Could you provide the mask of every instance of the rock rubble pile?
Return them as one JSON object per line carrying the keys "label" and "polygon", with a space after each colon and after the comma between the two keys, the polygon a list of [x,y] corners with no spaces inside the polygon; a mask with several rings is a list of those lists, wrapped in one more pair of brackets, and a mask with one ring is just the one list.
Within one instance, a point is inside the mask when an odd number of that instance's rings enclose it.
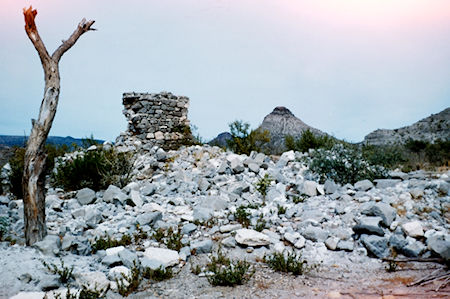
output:
{"label": "rock rubble pile", "polygon": [[[48,236],[31,248],[1,242],[0,253],[3,273],[0,279],[0,296],[11,296],[21,292],[43,292],[64,287],[47,272],[40,261],[56,262],[60,256],[68,266],[73,265],[76,282],[81,286],[83,282],[103,286],[110,285],[113,291],[117,290],[115,279],[123,273],[129,273],[134,263],[153,269],[161,267],[183,268],[193,255],[209,254],[221,246],[231,257],[256,262],[271,252],[296,251],[311,263],[321,263],[323,267],[329,267],[337,262],[335,256],[359,263],[390,256],[393,252],[409,257],[439,257],[450,260],[450,236],[448,232],[450,173],[430,174],[420,171],[412,173],[390,172],[391,178],[372,181],[365,180],[352,184],[339,185],[329,180],[322,184],[309,180],[306,174],[307,167],[299,161],[302,153],[286,152],[276,159],[254,151],[248,156],[225,152],[218,147],[192,146],[175,151],[166,151],[161,148],[153,147],[137,156],[133,173],[134,181],[122,189],[112,185],[100,193],[86,188],[75,192],[65,192],[59,189],[49,189],[46,199]],[[0,197],[0,214],[9,218],[11,231],[20,240],[23,229],[23,201]],[[131,244],[96,251],[94,245],[99,238],[122,239],[131,235]],[[175,250],[155,235],[168,230],[180,234],[180,246]],[[256,184],[266,173],[273,179],[263,202],[263,196],[257,191]],[[248,223],[240,221],[237,210],[248,212]],[[23,261],[27,266],[16,267]],[[142,135],[149,132],[135,131]]]}

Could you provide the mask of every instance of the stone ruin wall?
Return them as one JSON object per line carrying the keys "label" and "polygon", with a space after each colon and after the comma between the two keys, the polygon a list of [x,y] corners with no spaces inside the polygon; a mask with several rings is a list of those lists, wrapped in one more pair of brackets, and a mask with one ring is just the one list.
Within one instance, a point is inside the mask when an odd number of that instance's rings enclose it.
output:
{"label": "stone ruin wall", "polygon": [[121,134],[116,141],[116,147],[122,151],[130,151],[139,150],[150,151],[153,146],[159,146],[166,150],[177,148],[188,140],[193,139],[188,129],[190,124],[187,117],[189,104],[189,98],[187,97],[174,95],[168,92],[156,93],[123,93],[123,102],[124,108],[123,112],[128,122],[128,126],[127,131]]}

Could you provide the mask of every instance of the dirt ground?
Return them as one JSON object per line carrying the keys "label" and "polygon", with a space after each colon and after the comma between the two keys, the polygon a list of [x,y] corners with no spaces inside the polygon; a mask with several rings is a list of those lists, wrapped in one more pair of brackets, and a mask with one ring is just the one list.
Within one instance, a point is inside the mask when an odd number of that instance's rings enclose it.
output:
{"label": "dirt ground", "polygon": [[255,272],[251,279],[244,285],[234,287],[212,287],[204,277],[199,277],[191,273],[187,264],[176,277],[168,281],[160,283],[144,286],[145,290],[130,297],[135,298],[265,298],[275,298],[279,299],[298,298],[380,298],[388,299],[401,298],[450,298],[450,287],[446,286],[438,291],[435,290],[443,281],[437,281],[425,285],[408,287],[407,285],[439,269],[446,270],[441,264],[410,262],[408,263],[400,264],[397,270],[391,273],[387,272],[383,263],[379,263],[379,267],[368,269],[364,264],[355,264],[351,270],[337,265],[326,268],[322,267],[305,275],[295,277],[287,274],[275,272],[260,263],[255,266]]}

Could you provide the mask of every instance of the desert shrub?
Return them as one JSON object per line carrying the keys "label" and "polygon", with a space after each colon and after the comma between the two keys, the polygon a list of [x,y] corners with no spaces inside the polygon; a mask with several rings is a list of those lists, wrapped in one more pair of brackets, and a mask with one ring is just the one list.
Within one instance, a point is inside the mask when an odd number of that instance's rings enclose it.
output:
{"label": "desert shrub", "polygon": [[18,198],[23,198],[22,181],[23,174],[24,168],[24,164],[25,148],[15,147],[14,149],[14,153],[12,157],[9,161],[11,168],[8,180],[9,180],[11,193]]}
{"label": "desert shrub", "polygon": [[266,228],[267,223],[263,216],[263,214],[260,214],[260,215],[257,220],[256,224],[254,228],[256,231],[261,232]]}
{"label": "desert shrub", "polygon": [[101,299],[106,298],[106,295],[109,289],[109,284],[108,287],[99,289],[98,290],[97,285],[92,289],[88,288],[86,285],[82,285],[81,288],[81,289],[78,295],[78,299]]}
{"label": "desert shrub", "polygon": [[248,262],[239,260],[237,261],[231,261],[229,258],[225,257],[219,249],[219,250],[216,256],[212,256],[209,263],[206,266],[207,270],[213,274],[208,276],[208,280],[212,285],[217,286],[230,286],[241,285],[251,277],[253,273],[250,269],[250,265]]}
{"label": "desert shrub", "polygon": [[0,219],[0,241],[3,241],[4,236],[8,233],[9,222],[7,217],[3,216],[1,216]]}
{"label": "desert shrub", "polygon": [[311,149],[318,149],[320,148],[331,149],[336,142],[334,138],[330,137],[327,135],[321,136],[317,136],[308,129],[304,131],[300,137],[296,139],[293,136],[289,135],[285,137],[285,145],[288,150],[292,150],[302,152],[307,152]]}
{"label": "desert shrub", "polygon": [[74,267],[75,266],[69,267],[65,267],[64,262],[61,258],[60,261],[60,266],[56,265],[57,264],[48,263],[43,260],[41,261],[44,266],[53,274],[58,275],[58,278],[60,282],[64,284],[68,282],[69,280],[74,279],[73,271]]}
{"label": "desert shrub", "polygon": [[273,270],[282,272],[291,273],[294,275],[300,275],[305,273],[309,269],[307,266],[307,261],[301,259],[301,255],[298,255],[294,253],[281,253],[277,252],[269,256],[264,256],[264,260]]}
{"label": "desert shrub", "polygon": [[450,156],[450,140],[442,140],[438,139],[433,143],[428,144],[426,148],[425,149],[425,153],[428,160],[432,165],[437,166],[449,166]]}
{"label": "desert shrub", "polygon": [[341,144],[336,144],[331,150],[319,149],[314,151],[308,156],[303,158],[303,160],[309,167],[309,171],[317,175],[322,183],[328,178],[342,184],[348,183],[352,183],[365,179],[373,180],[379,178],[383,178],[387,177],[387,172],[383,166],[370,164],[363,157],[361,151],[349,147],[345,147]]}
{"label": "desert shrub", "polygon": [[270,188],[271,182],[274,180],[269,176],[270,175],[266,173],[264,176],[265,177],[260,178],[255,185],[257,191],[261,194],[263,198],[263,202],[265,202],[266,197],[269,186]]}
{"label": "desert shrub", "polygon": [[429,142],[418,140],[409,139],[404,145],[410,151],[416,153],[418,153],[426,149],[426,148],[429,144]]}
{"label": "desert shrub", "polygon": [[[9,175],[10,189],[11,193],[18,198],[23,198],[22,181],[23,174],[24,168],[25,148],[21,147],[15,147],[13,156],[9,161],[11,167],[11,171]],[[64,145],[59,145],[47,144],[45,147],[47,157],[44,171],[44,175],[49,175],[53,169],[55,165],[55,158],[59,157],[70,151],[71,147]]]}
{"label": "desert shrub", "polygon": [[132,267],[129,275],[124,275],[126,274],[122,273],[122,277],[116,280],[117,287],[119,294],[125,297],[126,297],[132,293],[137,290],[143,278],[143,274],[140,267],[134,262],[133,263],[133,267]]}
{"label": "desert shrub", "polygon": [[93,253],[97,252],[97,251],[119,246],[126,246],[132,244],[132,238],[128,235],[123,235],[120,240],[117,240],[113,239],[109,236],[96,238],[94,242],[91,246],[92,246]]}
{"label": "desert shrub", "polygon": [[77,156],[71,160],[65,161],[61,161],[57,167],[53,175],[53,185],[64,189],[68,191],[78,190],[84,188],[90,188],[96,191],[107,188],[110,185],[115,185],[122,188],[130,182],[131,178],[131,173],[133,164],[131,155],[127,153],[117,153],[114,149],[106,150],[100,148],[89,151]]}
{"label": "desert shrub", "polygon": [[143,270],[142,274],[144,278],[155,281],[161,281],[172,278],[173,276],[173,272],[171,268],[165,268],[161,265],[159,268],[152,270],[154,269],[148,268],[148,267]]}
{"label": "desert shrub", "polygon": [[234,214],[235,220],[241,224],[242,224],[243,227],[248,227],[250,224],[250,220],[249,218],[250,214],[247,210],[247,207],[241,205],[237,208],[235,213]]}
{"label": "desert shrub", "polygon": [[249,155],[251,151],[262,152],[265,144],[270,142],[270,135],[269,131],[260,129],[250,130],[250,126],[249,124],[239,120],[237,120],[229,124],[230,131],[231,135],[231,139],[227,140],[227,145],[229,149],[238,154],[244,154]]}
{"label": "desert shrub", "polygon": [[361,149],[363,158],[371,164],[374,165],[380,165],[386,168],[392,169],[397,167],[401,164],[407,161],[407,156],[404,149],[401,145],[386,146],[370,145],[365,145],[361,147]]}

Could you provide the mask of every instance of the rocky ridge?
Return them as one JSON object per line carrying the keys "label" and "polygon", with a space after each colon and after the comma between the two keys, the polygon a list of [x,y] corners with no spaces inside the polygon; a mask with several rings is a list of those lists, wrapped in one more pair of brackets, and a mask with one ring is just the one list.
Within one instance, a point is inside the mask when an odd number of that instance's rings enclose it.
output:
{"label": "rocky ridge", "polygon": [[260,129],[269,131],[271,136],[270,147],[277,149],[284,149],[284,140],[287,135],[290,135],[296,138],[298,138],[302,135],[304,131],[309,130],[316,135],[320,136],[326,134],[321,131],[308,125],[295,116],[290,110],[283,106],[279,106],[274,108],[274,109],[271,113],[264,117],[263,121],[259,128]]}
{"label": "rocky ridge", "polygon": [[[230,257],[249,260],[257,267],[264,255],[274,252],[292,251],[301,253],[308,262],[326,268],[341,262],[351,268],[351,263],[361,263],[374,266],[375,258],[389,257],[391,248],[408,257],[426,257],[437,256],[450,260],[450,237],[448,233],[450,172],[430,176],[424,172],[406,173],[391,172],[392,178],[372,182],[367,180],[342,186],[330,181],[321,184],[308,180],[305,165],[298,161],[304,154],[286,151],[277,161],[255,151],[248,156],[225,152],[217,147],[195,146],[167,152],[155,146],[147,153],[138,155],[134,167],[134,181],[122,189],[111,185],[106,190],[98,192],[85,188],[76,192],[65,192],[59,189],[49,189],[46,199],[47,224],[49,235],[31,249],[18,245],[9,246],[7,242],[0,243],[0,254],[3,273],[0,277],[0,297],[7,297],[22,292],[48,292],[52,290],[64,291],[63,286],[42,266],[41,259],[58,264],[58,257],[62,258],[67,266],[74,266],[75,284],[111,286],[110,296],[115,296],[117,287],[114,278],[121,273],[129,273],[134,261],[143,266],[155,269],[160,266],[171,267],[179,271],[190,267],[190,260],[200,260],[221,246]],[[183,247],[179,251],[171,250],[151,237],[130,245],[92,252],[92,245],[96,239],[107,235],[114,239],[143,232],[150,236],[160,229],[181,230]],[[0,196],[0,215],[9,218],[10,225],[9,233],[19,240],[23,239],[23,204],[21,200],[11,200],[5,196]],[[265,206],[255,187],[256,182],[267,173],[274,179],[267,193]],[[247,229],[236,221],[234,214],[239,206],[248,206],[250,225]],[[190,295],[179,289],[176,298]],[[23,260],[27,261],[24,267],[15,266]],[[259,224],[263,226],[261,231],[255,231]],[[168,295],[163,287],[161,295]],[[203,284],[200,278],[196,284]]]}
{"label": "rocky ridge", "polygon": [[447,108],[439,113],[437,113],[425,118],[411,125],[397,129],[392,130],[386,129],[379,129],[372,132],[365,136],[364,141],[365,144],[380,145],[386,145],[391,144],[404,143],[410,139],[432,142],[436,141],[438,139],[445,141],[446,140],[450,140],[450,108]]}

